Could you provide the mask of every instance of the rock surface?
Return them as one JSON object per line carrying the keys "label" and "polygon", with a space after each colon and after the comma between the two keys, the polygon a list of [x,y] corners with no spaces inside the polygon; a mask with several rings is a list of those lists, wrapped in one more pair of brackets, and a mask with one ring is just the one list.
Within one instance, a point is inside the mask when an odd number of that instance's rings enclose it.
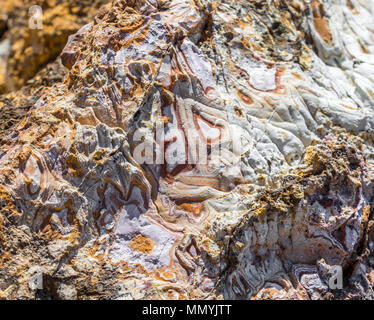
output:
{"label": "rock surface", "polygon": [[[374,96],[372,91],[374,68],[374,0],[301,1],[211,0],[117,0],[104,7],[94,19],[69,38],[60,57],[69,71],[64,81],[43,92],[22,121],[9,135],[0,150],[0,297],[6,299],[18,298],[67,299],[374,299],[373,163]],[[332,289],[328,284],[335,266],[343,267],[343,290]]]}
{"label": "rock surface", "polygon": [[6,94],[0,95],[0,146],[4,144],[8,140],[8,136],[12,133],[15,127],[20,123],[27,113],[28,111],[44,93],[46,91],[56,83],[62,82],[67,71],[58,58],[58,60],[49,64],[41,70],[38,74],[28,81],[26,85],[19,90],[10,92]]}
{"label": "rock surface", "polygon": [[[66,43],[68,36],[74,33],[82,26],[92,20],[94,16],[102,5],[107,4],[111,0],[0,0],[0,93],[7,92],[20,89],[28,80],[32,78],[47,64],[55,60],[60,53]],[[42,11],[42,15],[37,17],[32,9],[35,6],[39,6]],[[30,29],[30,25],[37,27],[37,19],[42,22],[41,28]]]}

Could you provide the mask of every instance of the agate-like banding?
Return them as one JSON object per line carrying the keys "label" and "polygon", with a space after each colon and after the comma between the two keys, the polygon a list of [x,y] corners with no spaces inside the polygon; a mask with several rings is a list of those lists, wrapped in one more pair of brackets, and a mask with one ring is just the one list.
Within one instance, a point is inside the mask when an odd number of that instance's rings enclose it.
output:
{"label": "agate-like banding", "polygon": [[[367,248],[374,248],[370,228],[373,194],[373,159],[374,97],[372,93],[374,64],[373,1],[344,0],[334,1],[178,1],[122,1],[115,2],[71,38],[62,54],[62,61],[70,70],[65,82],[49,90],[36,104],[14,133],[14,140],[0,150],[0,194],[2,206],[0,227],[5,239],[15,237],[27,245],[1,243],[2,254],[11,257],[0,262],[2,268],[15,282],[0,293],[4,297],[34,297],[36,293],[25,284],[35,272],[41,272],[55,287],[72,286],[80,298],[86,298],[87,288],[93,288],[94,296],[107,298],[238,299],[323,299],[329,294],[328,271],[331,266],[348,267]],[[370,282],[371,264],[352,270],[352,282],[360,275]],[[14,270],[24,270],[24,277],[16,277]],[[41,242],[35,249],[30,238]],[[350,288],[342,293],[350,298]]]}

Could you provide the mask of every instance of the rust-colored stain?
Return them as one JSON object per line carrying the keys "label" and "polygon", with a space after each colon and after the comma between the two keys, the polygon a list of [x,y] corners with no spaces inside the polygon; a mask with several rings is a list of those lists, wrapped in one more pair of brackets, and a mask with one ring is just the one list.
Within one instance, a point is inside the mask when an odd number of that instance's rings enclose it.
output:
{"label": "rust-colored stain", "polygon": [[178,209],[181,209],[185,211],[190,212],[195,216],[200,216],[202,211],[202,205],[197,203],[184,203],[180,205],[179,204]]}
{"label": "rust-colored stain", "polygon": [[324,41],[326,42],[330,42],[332,40],[332,36],[328,21],[324,18],[316,17],[314,19],[314,23],[316,30]]}
{"label": "rust-colored stain", "polygon": [[149,238],[139,234],[140,235],[135,236],[129,245],[133,250],[144,253],[149,254],[153,251],[154,247],[154,241]]}
{"label": "rust-colored stain", "polygon": [[328,20],[325,18],[324,13],[323,4],[316,0],[312,2],[312,6],[314,19],[314,25],[317,32],[323,40],[323,41],[327,42],[331,42],[332,40],[332,35]]}

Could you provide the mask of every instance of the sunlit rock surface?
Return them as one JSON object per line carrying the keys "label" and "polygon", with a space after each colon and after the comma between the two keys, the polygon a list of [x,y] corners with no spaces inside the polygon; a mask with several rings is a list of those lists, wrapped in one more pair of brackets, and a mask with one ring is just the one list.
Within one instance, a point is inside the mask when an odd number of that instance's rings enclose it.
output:
{"label": "sunlit rock surface", "polygon": [[94,16],[102,5],[108,4],[111,0],[0,0],[0,93],[7,92],[20,89],[28,80],[32,78],[47,64],[56,59],[66,43],[68,36],[74,33],[82,26],[92,20]]}
{"label": "sunlit rock surface", "polygon": [[[42,95],[0,150],[0,298],[16,298],[89,299],[369,299],[373,298],[374,266],[373,192],[374,66],[374,2],[369,0],[293,1],[128,0],[116,1],[102,9],[93,21],[70,37],[61,55],[62,63],[70,70],[65,80]],[[335,266],[343,266],[344,290],[332,290],[328,284]],[[34,285],[33,279],[41,279],[41,286]]]}

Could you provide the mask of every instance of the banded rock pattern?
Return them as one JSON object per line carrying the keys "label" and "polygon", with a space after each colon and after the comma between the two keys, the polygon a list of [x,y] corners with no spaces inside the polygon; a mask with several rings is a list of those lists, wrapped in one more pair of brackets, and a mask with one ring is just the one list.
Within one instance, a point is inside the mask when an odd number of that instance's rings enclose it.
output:
{"label": "banded rock pattern", "polygon": [[[54,86],[39,99],[0,151],[0,297],[7,298],[206,299],[292,299],[373,298],[373,231],[372,226],[374,97],[372,91],[374,60],[373,1],[345,0],[324,1],[164,0],[112,1],[92,21],[70,37],[60,57],[69,71],[63,83]],[[333,291],[327,286],[331,269],[335,264],[344,267],[344,290]],[[34,275],[42,275],[43,290],[29,285]]]}

